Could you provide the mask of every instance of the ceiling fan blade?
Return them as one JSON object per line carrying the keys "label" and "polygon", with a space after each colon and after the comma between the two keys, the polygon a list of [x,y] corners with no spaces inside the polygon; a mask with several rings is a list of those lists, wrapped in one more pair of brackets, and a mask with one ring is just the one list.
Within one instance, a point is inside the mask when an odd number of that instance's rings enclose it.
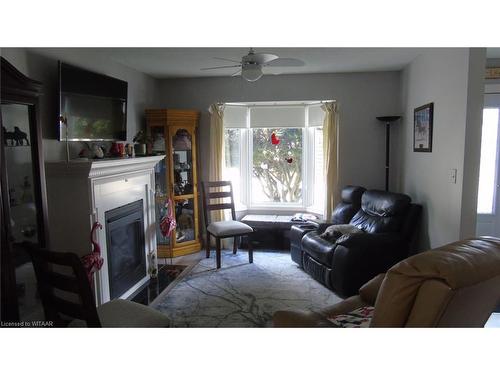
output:
{"label": "ceiling fan blade", "polygon": [[214,67],[202,68],[199,70],[208,70],[221,69],[226,68],[241,67],[241,64],[237,64],[239,65],[222,66]]}
{"label": "ceiling fan blade", "polygon": [[251,62],[261,64],[265,64],[273,60],[278,59],[278,56],[273,54],[261,53],[252,53],[243,57],[242,61],[245,62]]}
{"label": "ceiling fan blade", "polygon": [[265,64],[266,66],[279,67],[296,67],[303,66],[306,64],[301,60],[293,58],[277,58]]}
{"label": "ceiling fan blade", "polygon": [[239,76],[240,75],[242,70],[240,69],[231,75],[232,77]]}
{"label": "ceiling fan blade", "polygon": [[236,63],[240,63],[242,62],[237,60],[225,58],[215,57],[213,57],[213,59],[215,59],[219,60],[232,62]]}

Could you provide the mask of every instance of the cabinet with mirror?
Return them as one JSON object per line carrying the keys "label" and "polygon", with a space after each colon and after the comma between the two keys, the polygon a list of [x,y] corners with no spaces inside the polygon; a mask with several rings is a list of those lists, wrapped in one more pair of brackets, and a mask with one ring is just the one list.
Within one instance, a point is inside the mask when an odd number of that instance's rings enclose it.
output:
{"label": "cabinet with mirror", "polygon": [[[173,257],[193,253],[201,249],[199,228],[197,164],[196,134],[199,118],[199,112],[186,110],[162,109],[146,110],[146,115],[148,131],[153,141],[152,153],[157,154],[165,154],[166,158],[156,166],[156,189],[155,194],[156,206],[158,257]],[[164,217],[170,214],[175,215],[177,226],[169,236],[163,236],[159,225]]]}
{"label": "cabinet with mirror", "polygon": [[38,117],[38,100],[41,90],[41,84],[25,76],[3,58],[1,58],[1,91],[0,120],[2,129],[1,136],[1,205],[2,215],[1,252],[2,296],[1,321],[28,321],[44,319],[41,303],[38,297],[34,272],[29,258],[23,247],[25,241],[37,244],[41,247],[47,247],[47,213],[41,132]]}

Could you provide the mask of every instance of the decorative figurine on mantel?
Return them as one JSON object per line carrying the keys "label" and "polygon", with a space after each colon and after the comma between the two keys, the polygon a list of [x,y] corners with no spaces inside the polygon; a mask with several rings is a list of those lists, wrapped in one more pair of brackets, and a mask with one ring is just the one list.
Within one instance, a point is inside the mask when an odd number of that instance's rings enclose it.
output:
{"label": "decorative figurine on mantel", "polygon": [[140,130],[133,139],[135,155],[138,156],[145,156],[148,154],[147,149],[152,147],[152,139],[147,134],[144,130]]}
{"label": "decorative figurine on mantel", "polygon": [[104,158],[104,149],[100,146],[96,144],[95,143],[92,147],[92,151],[94,156],[94,158],[100,159]]}
{"label": "decorative figurine on mantel", "polygon": [[78,157],[84,159],[91,158],[100,159],[104,158],[105,154],[105,151],[103,147],[97,144],[90,145],[89,143],[85,143],[85,147],[79,152]]}

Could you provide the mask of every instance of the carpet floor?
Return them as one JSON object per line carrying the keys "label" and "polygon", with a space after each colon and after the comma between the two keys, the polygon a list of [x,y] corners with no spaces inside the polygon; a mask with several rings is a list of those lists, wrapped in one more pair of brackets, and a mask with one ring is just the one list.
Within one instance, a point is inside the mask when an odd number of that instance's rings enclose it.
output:
{"label": "carpet floor", "polygon": [[291,260],[289,252],[266,251],[254,251],[254,263],[249,265],[247,251],[240,251],[234,256],[230,250],[222,253],[222,268],[216,271],[214,255],[207,259],[203,259],[159,301],[155,304],[155,308],[169,316],[173,327],[270,327],[272,323],[272,315],[276,310],[295,309],[316,310],[333,304],[342,300],[331,291],[314,280],[304,272]]}

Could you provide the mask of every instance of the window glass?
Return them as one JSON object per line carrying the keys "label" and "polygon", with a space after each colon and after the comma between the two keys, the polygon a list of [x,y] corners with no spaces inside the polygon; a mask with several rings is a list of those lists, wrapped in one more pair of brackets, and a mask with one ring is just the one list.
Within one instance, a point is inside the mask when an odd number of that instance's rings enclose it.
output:
{"label": "window glass", "polygon": [[232,182],[234,199],[236,203],[241,202],[241,133],[241,129],[225,129],[225,150],[224,157],[225,161],[223,173],[223,179],[228,180]]}
{"label": "window glass", "polygon": [[478,203],[477,212],[483,214],[491,214],[494,210],[496,175],[497,165],[496,167],[497,147],[498,126],[499,114],[499,108],[485,108],[483,111],[483,117],[480,164],[480,170],[478,194]]}
{"label": "window glass", "polygon": [[251,199],[252,203],[291,203],[298,204],[302,203],[302,161],[303,131],[299,128],[263,128],[252,130],[252,194]]}

